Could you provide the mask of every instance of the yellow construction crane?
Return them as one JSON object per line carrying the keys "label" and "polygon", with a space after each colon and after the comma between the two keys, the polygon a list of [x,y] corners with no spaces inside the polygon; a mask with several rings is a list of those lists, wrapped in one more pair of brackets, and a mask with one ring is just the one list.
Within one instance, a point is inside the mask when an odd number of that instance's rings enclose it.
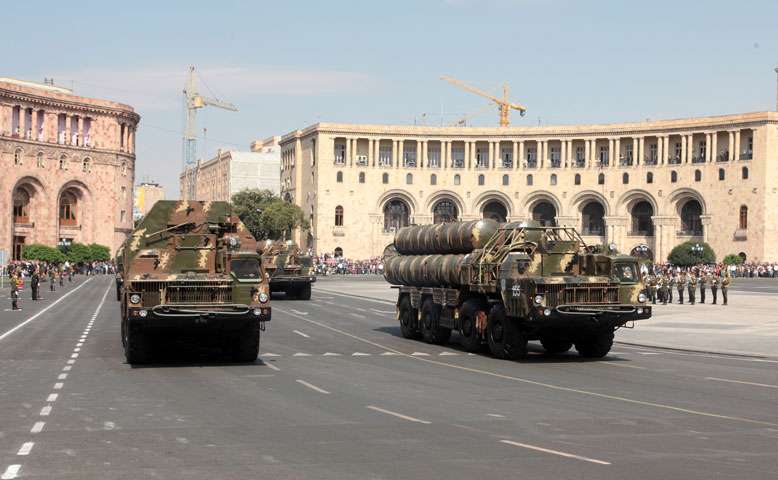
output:
{"label": "yellow construction crane", "polygon": [[447,76],[441,76],[440,78],[464,90],[486,98],[495,103],[498,107],[500,115],[500,127],[506,127],[510,125],[509,117],[509,113],[511,109],[519,111],[523,117],[526,112],[526,108],[519,104],[511,103],[508,99],[509,89],[506,82],[503,86],[503,99],[499,98],[482,91],[479,89],[466,84],[460,80]]}

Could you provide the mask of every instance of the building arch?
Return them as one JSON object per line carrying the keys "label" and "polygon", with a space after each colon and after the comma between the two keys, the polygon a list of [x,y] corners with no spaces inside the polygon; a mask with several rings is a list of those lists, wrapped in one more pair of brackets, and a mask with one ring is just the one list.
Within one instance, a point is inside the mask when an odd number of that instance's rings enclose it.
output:
{"label": "building arch", "polygon": [[569,205],[569,211],[575,211],[580,213],[586,204],[592,201],[596,201],[602,204],[604,208],[606,216],[611,214],[611,210],[610,205],[606,197],[602,193],[592,190],[584,190],[574,195],[571,199]]}
{"label": "building arch", "polygon": [[[59,188],[56,198],[56,205],[55,216],[59,241],[87,243],[93,243],[97,226],[94,217],[94,207],[91,189],[83,182],[76,180],[66,182]],[[70,204],[70,214],[66,202],[75,202]]]}
{"label": "building arch", "polygon": [[473,203],[473,211],[478,212],[482,215],[485,207],[488,203],[496,201],[502,203],[506,210],[506,218],[512,218],[514,209],[509,196],[503,192],[495,190],[489,190],[478,195]]}
{"label": "building arch", "polygon": [[406,202],[411,211],[409,213],[412,218],[419,210],[419,207],[413,195],[409,192],[403,189],[392,189],[382,194],[378,199],[376,207],[378,212],[383,213],[385,207],[388,202],[394,199],[400,199]]}
{"label": "building arch", "polygon": [[424,209],[425,212],[432,212],[433,206],[441,200],[451,200],[456,207],[460,218],[466,213],[465,205],[464,201],[460,195],[450,190],[439,190],[428,197]]}
{"label": "building arch", "polygon": [[703,196],[697,191],[697,190],[690,188],[684,187],[675,190],[668,195],[666,215],[680,215],[683,204],[692,199],[696,200],[700,204],[703,216],[708,210],[708,209]]}
{"label": "building arch", "polygon": [[627,216],[631,214],[632,207],[637,203],[644,200],[650,204],[655,215],[660,211],[658,203],[652,194],[645,190],[641,189],[631,189],[621,195],[616,203],[616,210],[608,214],[613,214]]}
{"label": "building arch", "polygon": [[556,212],[556,216],[560,216],[564,214],[561,202],[558,199],[553,193],[546,191],[536,191],[525,196],[522,203],[525,207],[525,211],[524,214],[525,218],[532,218],[532,211],[537,205],[537,204],[545,201],[551,204],[554,208]]}

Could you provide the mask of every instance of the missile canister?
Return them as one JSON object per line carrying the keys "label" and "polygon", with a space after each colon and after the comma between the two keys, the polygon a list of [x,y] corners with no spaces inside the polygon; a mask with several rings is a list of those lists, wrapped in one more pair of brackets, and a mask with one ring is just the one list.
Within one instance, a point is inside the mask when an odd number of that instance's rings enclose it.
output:
{"label": "missile canister", "polygon": [[397,252],[402,255],[456,254],[464,254],[483,247],[493,236],[499,228],[499,223],[490,219],[481,219],[464,222],[455,222],[431,225],[404,227],[397,232],[394,242]]}
{"label": "missile canister", "polygon": [[467,256],[463,254],[439,254],[435,255],[397,255],[384,258],[384,277],[390,283],[396,285],[406,285],[420,287],[430,287],[455,286],[459,284],[461,266]]}

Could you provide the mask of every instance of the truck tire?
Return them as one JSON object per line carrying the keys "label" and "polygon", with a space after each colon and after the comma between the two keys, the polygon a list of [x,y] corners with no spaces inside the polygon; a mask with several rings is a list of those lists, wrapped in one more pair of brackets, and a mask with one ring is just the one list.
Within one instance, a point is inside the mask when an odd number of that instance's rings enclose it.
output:
{"label": "truck tire", "polygon": [[416,339],[419,335],[416,325],[417,311],[412,308],[408,295],[402,295],[399,301],[398,308],[398,319],[400,323],[401,333],[404,338],[411,339]]}
{"label": "truck tire", "polygon": [[584,337],[575,342],[575,347],[580,356],[587,358],[601,358],[606,356],[610,350],[612,346],[614,338],[614,332],[611,328],[606,330],[600,330],[586,334]]}
{"label": "truck tire", "polygon": [[284,299],[287,300],[294,300],[298,298],[298,292],[296,288],[291,286],[286,290],[284,292]]}
{"label": "truck tire", "polygon": [[462,337],[461,344],[466,351],[473,353],[479,352],[483,350],[483,340],[476,327],[476,317],[479,312],[483,312],[485,308],[484,304],[477,299],[470,299],[465,301],[459,311],[460,325],[460,332]]}
{"label": "truck tire", "polygon": [[311,285],[310,283],[306,283],[298,288],[297,291],[297,299],[302,300],[310,300],[311,296]]}
{"label": "truck tire", "polygon": [[151,359],[151,354],[147,336],[137,329],[132,329],[123,321],[123,340],[126,362],[131,365],[142,364],[148,363]]}
{"label": "truck tire", "polygon": [[428,297],[423,301],[420,320],[421,324],[422,337],[427,343],[436,344],[443,344],[447,343],[451,335],[451,329],[439,326],[439,321],[441,309],[440,305],[435,305],[432,298]]}
{"label": "truck tire", "polygon": [[564,338],[552,336],[545,336],[540,339],[541,344],[547,353],[552,354],[559,354],[564,353],[570,350],[574,343]]}
{"label": "truck tire", "polygon": [[496,304],[491,309],[488,316],[487,331],[487,343],[492,354],[497,358],[513,360],[523,358],[527,355],[527,339],[517,327],[518,326],[505,315],[505,310],[503,304]]}
{"label": "truck tire", "polygon": [[232,356],[237,362],[246,363],[251,363],[255,362],[259,354],[260,336],[259,325],[246,327],[236,338],[234,342],[234,351],[232,352]]}

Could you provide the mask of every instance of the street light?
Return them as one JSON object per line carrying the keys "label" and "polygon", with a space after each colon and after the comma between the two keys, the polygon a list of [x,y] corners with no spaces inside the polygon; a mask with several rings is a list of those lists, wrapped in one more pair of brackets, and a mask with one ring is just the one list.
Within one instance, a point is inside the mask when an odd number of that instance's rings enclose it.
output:
{"label": "street light", "polygon": [[691,252],[694,256],[701,257],[703,253],[704,249],[699,243],[698,243],[691,247]]}

